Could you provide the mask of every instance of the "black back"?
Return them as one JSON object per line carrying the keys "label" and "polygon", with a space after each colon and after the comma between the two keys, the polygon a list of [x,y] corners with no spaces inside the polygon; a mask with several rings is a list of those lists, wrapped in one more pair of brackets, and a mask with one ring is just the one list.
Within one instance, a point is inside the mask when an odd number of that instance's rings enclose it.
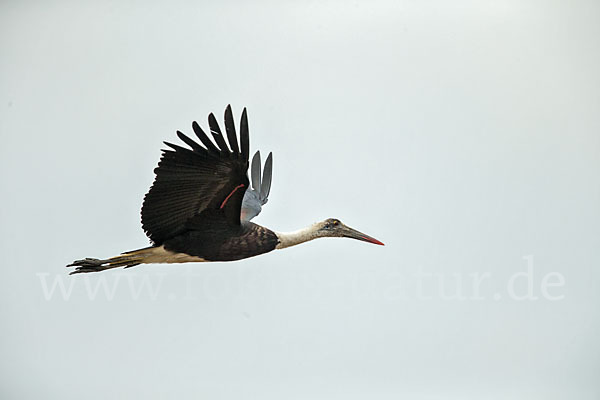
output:
{"label": "black back", "polygon": [[230,225],[218,223],[222,218],[220,210],[207,210],[189,222],[188,229],[183,233],[164,242],[165,249],[175,252],[187,254],[200,257],[208,261],[230,261],[242,259],[265,253],[274,250],[278,242],[277,235],[268,229],[250,222],[243,222],[239,225]]}

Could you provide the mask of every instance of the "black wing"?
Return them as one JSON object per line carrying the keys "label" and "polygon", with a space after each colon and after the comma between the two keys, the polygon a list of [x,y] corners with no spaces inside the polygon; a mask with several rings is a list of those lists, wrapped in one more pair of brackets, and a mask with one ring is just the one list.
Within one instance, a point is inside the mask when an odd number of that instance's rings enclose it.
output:
{"label": "black wing", "polygon": [[196,221],[202,212],[208,210],[219,210],[224,224],[240,225],[240,212],[242,200],[249,183],[247,172],[249,164],[249,136],[246,110],[243,111],[240,126],[241,152],[238,144],[230,105],[225,109],[225,122],[227,139],[222,133],[213,115],[209,114],[209,127],[217,145],[213,143],[195,121],[191,126],[202,145],[189,138],[181,132],[177,132],[178,137],[192,149],[165,142],[171,149],[164,150],[158,166],[154,171],[156,175],[154,183],[145,197],[141,213],[143,229],[154,244],[160,244],[166,240],[186,231],[188,223],[192,218]]}

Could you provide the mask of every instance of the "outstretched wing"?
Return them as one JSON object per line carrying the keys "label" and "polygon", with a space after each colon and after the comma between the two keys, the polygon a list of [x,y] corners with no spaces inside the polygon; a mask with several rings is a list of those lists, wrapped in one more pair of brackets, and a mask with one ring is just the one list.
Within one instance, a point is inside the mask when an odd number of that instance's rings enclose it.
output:
{"label": "outstretched wing", "polygon": [[141,213],[143,229],[154,244],[159,244],[185,231],[189,221],[207,210],[220,210],[225,223],[239,226],[241,205],[244,194],[249,185],[247,174],[249,163],[249,134],[246,108],[242,113],[240,127],[240,141],[238,145],[231,107],[227,106],[225,113],[226,138],[222,133],[213,114],[208,117],[209,126],[215,142],[214,144],[197,123],[193,122],[192,127],[201,144],[178,131],[177,136],[192,149],[165,142],[170,149],[164,150],[155,172],[156,176],[154,183],[145,197]]}
{"label": "outstretched wing", "polygon": [[265,163],[264,170],[261,177],[261,163],[260,152],[257,151],[252,160],[251,172],[252,184],[252,188],[246,191],[243,199],[240,218],[245,221],[249,221],[260,213],[263,205],[267,203],[271,185],[272,177],[272,153],[270,153]]}

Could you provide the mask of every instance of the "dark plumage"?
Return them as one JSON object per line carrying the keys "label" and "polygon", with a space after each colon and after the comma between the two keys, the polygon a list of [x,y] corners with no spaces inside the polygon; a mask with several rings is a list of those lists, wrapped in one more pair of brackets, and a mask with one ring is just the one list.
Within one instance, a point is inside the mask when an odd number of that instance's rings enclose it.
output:
{"label": "dark plumage", "polygon": [[192,128],[198,139],[199,143],[177,130],[177,136],[187,147],[165,142],[169,149],[164,150],[155,172],[155,180],[144,200],[141,212],[142,227],[152,242],[152,246],[103,260],[88,258],[76,261],[69,265],[77,267],[72,273],[93,272],[118,267],[129,267],[143,263],[173,263],[207,261],[232,261],[254,256],[314,239],[328,236],[349,237],[377,244],[383,243],[348,227],[337,220],[329,219],[303,230],[288,234],[277,233],[248,221],[259,214],[268,197],[271,185],[272,165],[272,154],[268,155],[262,178],[260,156],[257,152],[253,160],[252,174],[253,188],[249,189],[249,133],[246,109],[241,115],[239,144],[230,105],[225,109],[225,136],[221,130],[214,115],[210,114],[207,120],[214,143],[196,122],[192,122]]}
{"label": "dark plumage", "polygon": [[232,261],[259,255],[274,250],[278,242],[276,234],[267,228],[245,221],[238,225],[227,225],[222,223],[222,216],[218,211],[206,211],[191,220],[188,228],[185,232],[165,241],[164,245],[165,249],[178,253],[183,253],[200,257],[208,261]]}
{"label": "dark plumage", "polygon": [[[244,194],[249,184],[247,173],[249,165],[249,136],[246,111],[241,114],[241,151],[239,146],[230,105],[225,112],[226,139],[223,135],[213,114],[209,114],[209,127],[218,147],[210,145],[203,147],[182,133],[177,131],[179,138],[189,146],[191,150],[166,142],[173,150],[163,150],[163,155],[155,171],[156,179],[145,198],[141,213],[142,225],[148,236],[156,246],[164,244],[164,248],[170,251],[197,256],[209,261],[230,261],[249,257],[273,250],[277,243],[277,236],[269,230],[252,223],[240,221],[240,211]],[[212,143],[199,126],[194,123],[194,131],[202,143]]]}
{"label": "dark plumage", "polygon": [[[190,220],[201,221],[204,212],[218,210],[217,215],[211,215],[213,222],[221,229],[233,229],[240,224],[240,209],[245,190],[249,183],[247,172],[249,164],[249,146],[243,145],[240,153],[234,127],[228,128],[231,152],[224,138],[213,114],[209,114],[210,130],[219,148],[209,145],[206,149],[179,131],[178,135],[192,150],[165,141],[172,150],[164,150],[158,166],[154,171],[156,175],[155,181],[145,197],[141,213],[143,229],[155,245],[160,245],[165,241],[194,228],[190,226]],[[249,132],[247,123],[242,122],[240,134],[243,143],[248,143]],[[194,130],[202,143],[210,143],[210,140],[202,130],[198,126]],[[233,126],[231,108],[228,106],[225,112],[225,119],[230,121]],[[242,115],[242,120],[247,119],[245,111]]]}

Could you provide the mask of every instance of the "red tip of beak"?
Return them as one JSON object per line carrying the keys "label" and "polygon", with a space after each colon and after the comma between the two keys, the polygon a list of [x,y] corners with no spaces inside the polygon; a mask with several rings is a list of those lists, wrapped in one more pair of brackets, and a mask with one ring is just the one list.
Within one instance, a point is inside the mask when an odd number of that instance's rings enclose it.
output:
{"label": "red tip of beak", "polygon": [[382,242],[374,238],[366,236],[363,236],[362,238],[363,240],[368,242],[371,243],[378,245],[384,246],[386,245]]}

